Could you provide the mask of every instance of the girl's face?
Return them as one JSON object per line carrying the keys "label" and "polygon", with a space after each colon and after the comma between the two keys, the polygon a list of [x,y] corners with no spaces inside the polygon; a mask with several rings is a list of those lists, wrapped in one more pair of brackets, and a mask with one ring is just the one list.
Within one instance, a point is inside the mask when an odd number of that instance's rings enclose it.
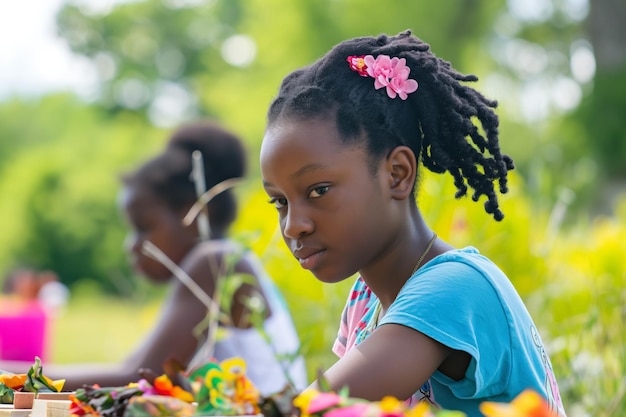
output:
{"label": "girl's face", "polygon": [[383,254],[393,236],[390,196],[388,189],[389,178],[385,172],[384,158],[377,166],[376,176],[372,174],[364,146],[343,144],[332,119],[315,119],[300,121],[281,121],[270,126],[265,135],[261,149],[261,168],[264,188],[277,209],[281,231],[285,242],[302,267],[309,270],[322,282],[338,282],[351,276],[374,261]]}
{"label": "girl's face", "polygon": [[174,262],[178,264],[196,243],[196,237],[192,230],[183,226],[182,222],[183,214],[175,211],[162,201],[158,199],[144,186],[136,184],[126,184],[120,194],[120,203],[130,227],[124,246],[130,255],[133,268],[155,282],[163,282],[169,280],[171,275],[168,269],[159,262],[143,254],[142,249],[143,243],[148,240],[156,246]]}

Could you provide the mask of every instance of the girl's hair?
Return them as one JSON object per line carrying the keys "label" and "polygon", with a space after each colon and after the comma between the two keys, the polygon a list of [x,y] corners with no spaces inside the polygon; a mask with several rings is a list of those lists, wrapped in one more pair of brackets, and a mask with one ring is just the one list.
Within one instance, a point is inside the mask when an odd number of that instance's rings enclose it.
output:
{"label": "girl's hair", "polygon": [[[227,179],[244,177],[245,171],[245,150],[240,139],[212,121],[202,121],[180,127],[172,135],[162,153],[146,162],[132,173],[122,177],[125,183],[138,183],[149,188],[154,195],[175,210],[189,208],[197,199],[194,182],[191,176],[193,151],[199,151],[202,155],[206,186],[206,190]],[[218,228],[225,228],[236,219],[236,203],[234,195],[228,189],[215,197],[208,206],[211,225]]]}
{"label": "girl's hair", "polygon": [[[503,219],[493,182],[498,180],[500,193],[507,193],[507,171],[513,169],[513,160],[500,152],[498,137],[498,118],[494,111],[497,104],[461,82],[478,81],[475,75],[464,75],[453,69],[450,63],[434,56],[428,45],[407,31],[394,36],[362,37],[345,41],[337,45],[323,57],[311,65],[292,72],[283,81],[278,94],[268,110],[268,123],[272,124],[280,118],[299,119],[334,116],[341,138],[346,142],[354,142],[365,132],[367,150],[374,161],[401,145],[408,146],[429,170],[438,173],[448,172],[453,176],[457,191],[455,195],[458,199],[467,193],[468,185],[473,188],[472,200],[478,201],[481,195],[486,195],[485,210],[497,220]],[[418,81],[418,89],[404,101],[399,98],[390,99],[384,89],[376,90],[372,78],[359,76],[346,61],[349,56],[371,55],[375,58],[381,54],[406,59],[406,64],[410,69],[410,78]],[[473,122],[479,120],[482,132]]]}

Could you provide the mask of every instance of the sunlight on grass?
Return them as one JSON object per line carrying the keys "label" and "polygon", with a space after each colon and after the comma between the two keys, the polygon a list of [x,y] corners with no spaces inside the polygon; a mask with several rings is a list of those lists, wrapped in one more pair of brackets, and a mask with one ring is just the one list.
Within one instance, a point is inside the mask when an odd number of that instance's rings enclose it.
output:
{"label": "sunlight on grass", "polygon": [[113,298],[107,298],[96,295],[81,295],[72,297],[72,301],[51,324],[49,343],[51,363],[101,362],[112,362],[121,360],[130,353],[154,324],[158,315],[159,300],[141,304],[128,300]]}

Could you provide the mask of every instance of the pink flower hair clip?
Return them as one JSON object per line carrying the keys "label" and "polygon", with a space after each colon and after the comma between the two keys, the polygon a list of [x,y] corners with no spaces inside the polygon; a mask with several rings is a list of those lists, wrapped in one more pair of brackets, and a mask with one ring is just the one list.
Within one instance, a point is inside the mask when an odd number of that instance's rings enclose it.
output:
{"label": "pink flower hair clip", "polygon": [[408,78],[411,69],[406,64],[406,58],[392,58],[387,55],[379,55],[375,58],[371,55],[362,55],[360,56],[349,56],[347,59],[351,70],[357,72],[360,76],[374,78],[374,86],[376,90],[386,87],[386,93],[392,100],[398,96],[403,100],[407,100],[408,94],[415,92],[418,88],[418,84],[416,80]]}

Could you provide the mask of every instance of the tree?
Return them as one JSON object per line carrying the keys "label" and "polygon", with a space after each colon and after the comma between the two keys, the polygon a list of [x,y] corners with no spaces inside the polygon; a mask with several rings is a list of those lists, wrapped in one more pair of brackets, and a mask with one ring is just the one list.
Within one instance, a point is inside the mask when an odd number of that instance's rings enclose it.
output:
{"label": "tree", "polygon": [[80,5],[67,5],[58,16],[59,30],[74,52],[90,58],[100,74],[101,84],[100,104],[113,112],[125,109],[146,113],[157,125],[170,125],[187,118],[208,115],[235,121],[235,125],[243,125],[251,114],[261,115],[251,132],[257,139],[262,129],[264,109],[283,76],[296,66],[305,65],[321,55],[334,44],[347,37],[384,32],[395,33],[408,28],[415,28],[418,34],[433,44],[437,53],[454,62],[471,62],[467,69],[477,68],[477,60],[466,60],[467,49],[480,52],[479,44],[489,30],[490,22],[503,2],[479,2],[475,0],[447,0],[436,3],[409,3],[372,9],[370,1],[361,0],[284,2],[275,0],[219,0],[215,1],[147,0],[117,6],[106,15],[95,15]]}
{"label": "tree", "polygon": [[590,147],[597,156],[599,162],[610,177],[626,180],[626,132],[624,118],[624,110],[626,106],[626,41],[626,28],[623,23],[626,18],[626,2],[618,0],[595,0],[590,3],[590,13],[587,26],[590,41],[593,46],[597,69],[593,88],[581,109],[582,116]]}

